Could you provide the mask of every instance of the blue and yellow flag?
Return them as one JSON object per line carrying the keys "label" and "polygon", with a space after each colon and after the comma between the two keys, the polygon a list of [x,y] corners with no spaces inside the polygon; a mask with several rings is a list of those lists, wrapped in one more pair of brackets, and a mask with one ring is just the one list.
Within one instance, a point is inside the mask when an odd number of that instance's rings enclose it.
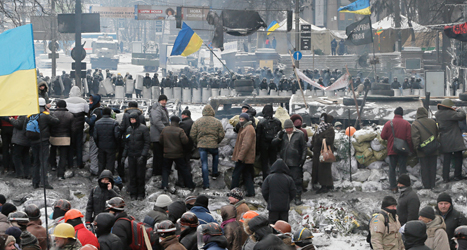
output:
{"label": "blue and yellow flag", "polygon": [[199,50],[203,43],[203,40],[185,23],[184,22],[182,28],[180,31],[174,43],[173,50],[172,48],[171,56],[178,55],[187,56]]}
{"label": "blue and yellow flag", "polygon": [[270,35],[270,33],[280,27],[279,23],[278,22],[274,20],[274,21],[271,22],[267,28],[268,33],[266,34],[269,35]]}
{"label": "blue and yellow flag", "polygon": [[363,15],[371,15],[371,11],[370,0],[358,0],[346,6],[342,7],[338,9],[338,12],[346,12],[358,14]]}
{"label": "blue and yellow flag", "polygon": [[32,23],[12,29],[8,30],[0,34],[0,116],[11,116],[35,114],[39,113],[38,92],[34,48]]}

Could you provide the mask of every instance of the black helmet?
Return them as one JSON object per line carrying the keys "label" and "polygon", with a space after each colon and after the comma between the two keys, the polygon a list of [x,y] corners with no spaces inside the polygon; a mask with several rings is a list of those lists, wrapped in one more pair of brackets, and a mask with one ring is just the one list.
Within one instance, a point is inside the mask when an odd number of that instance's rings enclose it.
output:
{"label": "black helmet", "polygon": [[25,212],[17,211],[15,212],[13,212],[8,215],[8,221],[11,222],[17,222],[19,224],[27,224],[29,222],[29,218],[27,214]]}
{"label": "black helmet", "polygon": [[295,232],[293,236],[293,240],[295,244],[301,247],[311,244],[311,239],[314,237],[311,232],[310,229],[304,227],[300,230]]}
{"label": "black helmet", "polygon": [[59,208],[64,211],[67,211],[71,209],[71,204],[68,200],[64,199],[59,199],[61,200],[57,200],[54,204],[54,208]]}
{"label": "black helmet", "polygon": [[201,225],[202,229],[201,229],[202,234],[205,235],[207,234],[212,236],[221,235],[223,234],[223,232],[221,228],[217,223],[212,222],[210,223]]}
{"label": "black helmet", "polygon": [[41,213],[38,207],[34,204],[30,204],[25,207],[24,211],[30,219],[39,219],[41,215]]}
{"label": "black helmet", "polygon": [[115,197],[107,201],[106,202],[106,210],[112,210],[123,211],[125,206],[125,201],[120,197]]}
{"label": "black helmet", "polygon": [[454,232],[454,237],[457,239],[467,240],[467,226],[460,226],[456,228]]}
{"label": "black helmet", "polygon": [[174,223],[172,221],[168,220],[165,220],[157,224],[156,225],[157,230],[156,231],[161,237],[165,238],[169,236],[174,235],[176,232],[176,227]]}
{"label": "black helmet", "polygon": [[181,216],[180,221],[180,225],[190,227],[196,227],[200,224],[199,223],[197,216],[194,213],[190,212],[186,212]]}

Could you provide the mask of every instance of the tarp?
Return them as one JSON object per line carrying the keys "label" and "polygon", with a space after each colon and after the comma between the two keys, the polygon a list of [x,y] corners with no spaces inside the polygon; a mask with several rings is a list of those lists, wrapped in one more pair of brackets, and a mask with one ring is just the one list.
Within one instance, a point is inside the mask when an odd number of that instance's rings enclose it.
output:
{"label": "tarp", "polygon": [[327,91],[331,91],[340,89],[345,88],[349,85],[349,74],[347,73],[343,75],[335,82],[330,86],[326,87],[323,86],[309,78],[299,70],[300,69],[295,68],[295,72],[296,72],[299,78],[317,88]]}
{"label": "tarp", "polygon": [[[394,15],[390,15],[377,22],[372,24],[372,28],[376,30],[381,29],[385,30],[388,29],[393,29],[397,26],[395,26]],[[426,32],[430,31],[430,29],[413,21],[411,21],[412,27],[413,28],[415,32]],[[410,27],[408,23],[408,18],[405,16],[401,15],[401,29],[410,29]]]}

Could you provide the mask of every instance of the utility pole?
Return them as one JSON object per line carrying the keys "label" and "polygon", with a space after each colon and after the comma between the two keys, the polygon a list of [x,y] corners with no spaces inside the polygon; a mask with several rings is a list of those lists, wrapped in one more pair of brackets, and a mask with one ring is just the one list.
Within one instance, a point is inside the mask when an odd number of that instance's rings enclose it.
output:
{"label": "utility pole", "polygon": [[[295,40],[295,51],[299,51],[300,49],[300,25],[299,23],[300,19],[300,15],[299,11],[300,7],[300,0],[295,0]],[[297,60],[296,59],[295,64],[296,68],[299,68],[299,61]]]}
{"label": "utility pole", "polygon": [[57,17],[55,11],[55,0],[51,0],[51,13],[52,17],[51,28],[51,42],[52,46],[51,47],[53,48],[51,52],[52,56],[52,77],[53,79],[56,75],[56,51],[59,49],[54,45],[56,45],[57,31],[57,26],[56,28],[57,21]]}
{"label": "utility pole", "polygon": [[[81,21],[82,19],[81,0],[76,0],[75,7],[75,47],[77,58],[76,56],[75,65],[75,80],[76,86],[77,86],[81,89],[82,89],[81,78],[81,59],[82,55],[81,34]],[[84,90],[81,91],[84,93]]]}
{"label": "utility pole", "polygon": [[400,0],[394,0],[394,10],[395,12],[394,19],[396,30],[397,47],[396,50],[400,52],[402,50],[401,33],[401,13],[400,4]]}
{"label": "utility pole", "polygon": [[[214,62],[213,55],[214,51],[213,53],[210,53],[210,62],[209,64],[212,69],[214,66]],[[210,0],[210,8],[212,9],[213,2],[214,1]],[[212,43],[211,44],[212,46]]]}

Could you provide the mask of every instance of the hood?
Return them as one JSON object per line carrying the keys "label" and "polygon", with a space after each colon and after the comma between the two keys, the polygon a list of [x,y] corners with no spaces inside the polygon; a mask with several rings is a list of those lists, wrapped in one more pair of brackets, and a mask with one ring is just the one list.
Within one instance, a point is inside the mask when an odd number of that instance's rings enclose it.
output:
{"label": "hood", "polygon": [[269,222],[267,218],[263,216],[259,215],[251,219],[248,223],[249,228],[256,236],[257,241],[261,240],[265,236],[269,234],[272,234],[273,232],[272,228],[269,226]]}
{"label": "hood", "polygon": [[420,107],[417,109],[416,118],[416,119],[425,118],[429,117],[428,116],[428,113],[426,109],[424,107]]}
{"label": "hood", "polygon": [[91,109],[95,108],[100,101],[101,100],[101,96],[99,95],[91,95],[92,97],[93,102],[94,103],[90,104],[90,109]]}
{"label": "hood", "polygon": [[81,97],[81,92],[78,86],[73,86],[70,91],[69,93],[69,97]]}
{"label": "hood", "polygon": [[124,113],[133,113],[133,112],[138,114],[138,116],[142,114],[144,112],[140,109],[135,107],[128,107],[130,108],[126,108],[124,111]]}
{"label": "hood", "polygon": [[226,248],[228,246],[228,242],[225,236],[223,235],[219,235],[217,236],[211,236],[209,240],[206,243],[205,247],[202,248],[207,249],[209,249],[209,246],[215,244],[216,244],[221,248]]}
{"label": "hood", "polygon": [[95,228],[95,230],[97,237],[100,237],[102,235],[108,234],[110,233],[115,222],[115,216],[109,213],[100,213],[95,219],[96,225],[97,223],[97,228]]}
{"label": "hood", "polygon": [[289,175],[290,175],[290,172],[288,167],[282,159],[279,159],[275,161],[271,167],[271,174],[274,173],[283,173]]}
{"label": "hood", "polygon": [[230,220],[228,219],[236,218],[237,214],[236,209],[234,205],[228,205],[221,207],[221,214],[223,221]]}
{"label": "hood", "polygon": [[250,115],[252,117],[256,116],[256,112],[257,113],[255,109],[251,107],[250,107],[246,113]]}
{"label": "hood", "polygon": [[186,211],[186,206],[184,202],[185,201],[176,201],[174,202],[168,206],[168,217],[174,224]]}
{"label": "hood", "polygon": [[443,219],[440,215],[436,215],[434,220],[430,221],[432,222],[427,223],[427,234],[429,238],[434,237],[435,233],[436,230],[441,229],[446,230],[446,225]]}
{"label": "hood", "polygon": [[133,118],[137,121],[135,123],[131,123],[130,121],[130,126],[134,127],[138,127],[140,124],[139,116],[137,112],[130,112],[129,119]]}
{"label": "hood", "polygon": [[426,230],[426,226],[424,222],[416,220],[417,221],[410,221],[405,224],[404,235],[403,233],[403,238],[405,238],[404,243],[406,249],[409,249],[416,246],[422,246],[424,245],[427,238]]}
{"label": "hood", "polygon": [[98,179],[98,183],[100,183],[100,181],[104,178],[109,178],[109,179],[113,187],[114,185],[114,181],[112,172],[110,170],[104,169],[106,170],[103,170]]}
{"label": "hood", "polygon": [[272,117],[273,115],[273,109],[272,105],[268,105],[264,106],[264,107],[262,111],[263,116],[266,117]]}
{"label": "hood", "polygon": [[38,83],[38,87],[45,86],[45,91],[48,91],[48,85],[46,81],[43,80]]}
{"label": "hood", "polygon": [[213,116],[213,117],[215,116],[215,112],[212,107],[212,106],[208,104],[208,105],[205,106],[202,111],[202,115],[205,116]]}

